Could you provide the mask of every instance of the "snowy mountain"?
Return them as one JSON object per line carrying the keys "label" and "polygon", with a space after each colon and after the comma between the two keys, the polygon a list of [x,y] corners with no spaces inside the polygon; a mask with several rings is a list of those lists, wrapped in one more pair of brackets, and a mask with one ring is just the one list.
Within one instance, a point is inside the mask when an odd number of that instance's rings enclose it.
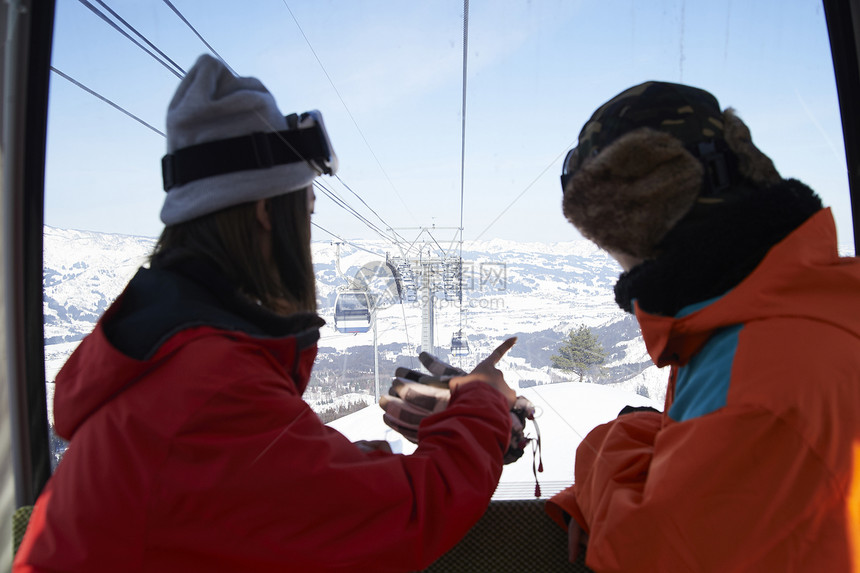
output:
{"label": "snowy mountain", "polygon": [[[581,323],[593,328],[610,357],[595,382],[616,383],[662,403],[662,382],[653,383],[645,372],[650,363],[634,319],[616,307],[611,289],[620,270],[614,261],[586,240],[547,244],[494,240],[464,245],[462,253],[463,302],[436,297],[434,308],[435,320],[434,353],[467,370],[505,338],[518,335],[519,341],[502,363],[512,382],[525,386],[570,379],[570,375],[550,368],[550,358],[568,332]],[[151,238],[68,230],[45,227],[44,300],[47,380],[52,381],[63,362],[147,257],[156,242]],[[319,310],[328,323],[323,329],[315,380],[319,396],[308,395],[310,400],[326,400],[324,388],[336,385],[338,395],[373,393],[373,333],[343,334],[334,329],[333,313],[338,290],[364,266],[385,262],[386,256],[405,258],[428,257],[419,251],[394,252],[382,242],[362,241],[351,244],[313,243]],[[386,380],[397,365],[419,366],[415,359],[421,343],[422,319],[420,302],[388,305],[377,312],[377,336],[382,392],[387,388]],[[466,357],[449,356],[451,338],[461,328],[472,352]]]}

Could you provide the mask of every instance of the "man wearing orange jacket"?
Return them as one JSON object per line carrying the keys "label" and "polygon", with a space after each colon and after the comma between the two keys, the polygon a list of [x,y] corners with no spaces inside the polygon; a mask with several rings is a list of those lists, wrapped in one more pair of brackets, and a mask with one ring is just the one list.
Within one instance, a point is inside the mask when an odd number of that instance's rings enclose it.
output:
{"label": "man wearing orange jacket", "polygon": [[580,232],[616,258],[624,270],[614,289],[619,306],[637,316],[649,353],[657,366],[671,366],[665,411],[629,411],[590,432],[576,451],[575,485],[548,501],[548,514],[569,530],[572,556],[586,544],[586,564],[596,572],[615,571],[860,571],[860,260],[838,256],[834,221],[813,191],[799,181],[781,178],[770,160],[753,145],[748,129],[731,108],[723,111],[711,93],[684,85],[649,82],[627,89],[597,110],[581,131],[578,144],[565,159],[562,177],[564,214]]}

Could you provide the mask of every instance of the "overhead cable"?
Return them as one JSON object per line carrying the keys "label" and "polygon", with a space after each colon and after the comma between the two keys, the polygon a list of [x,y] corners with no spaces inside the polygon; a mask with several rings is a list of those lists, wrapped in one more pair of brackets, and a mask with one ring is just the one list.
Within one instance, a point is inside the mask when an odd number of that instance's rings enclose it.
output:
{"label": "overhead cable", "polygon": [[342,208],[355,217],[361,222],[388,242],[396,243],[395,239],[385,234],[385,231],[380,228],[374,223],[369,220],[355,209],[336,192],[331,188],[327,187],[323,182],[315,179],[314,184],[322,193],[328,197],[338,206]]}
{"label": "overhead cable", "polygon": [[[124,25],[130,29],[157,52],[165,60],[161,59],[132,37],[87,0],[78,0],[93,12],[160,63],[173,74],[181,78],[187,73],[138,31],[101,0],[94,0]],[[390,236],[383,230],[366,218],[335,192],[317,180],[313,183],[336,204],[354,216],[385,240],[397,246],[398,242],[396,237],[400,236],[373,208],[340,177],[336,176],[337,180],[354,195],[385,225],[386,229],[393,232],[395,237]],[[98,93],[59,70],[52,67],[53,71],[62,77],[140,123],[165,138],[166,134]],[[225,65],[235,76],[236,73],[169,0],[163,0],[177,15],[198,37]],[[275,127],[271,126],[273,131],[277,131]],[[401,235],[400,240],[406,240]]]}
{"label": "overhead cable", "polygon": [[460,222],[461,244],[462,242],[462,236],[464,217],[464,184],[465,162],[466,122],[467,82],[468,27],[469,9],[469,4],[468,0],[464,0],[463,38],[462,93],[461,134],[461,155],[460,178]]}
{"label": "overhead cable", "polygon": [[[333,191],[318,180],[314,180],[314,185],[319,189],[336,204],[354,216],[385,240],[392,243],[396,246],[398,244],[397,239],[388,235],[381,229],[362,215]],[[50,69],[55,73],[86,92],[104,102],[133,119],[162,137],[166,137],[166,134],[132,113],[58,69],[52,66]],[[349,190],[349,187],[338,177],[338,178]],[[361,201],[366,205],[365,201]]]}
{"label": "overhead cable", "polygon": [[[313,185],[336,204],[354,216],[376,233],[386,240],[391,242],[397,247],[397,239],[387,235],[385,231],[373,223],[354,208],[345,200],[331,188],[319,180],[314,180]],[[282,136],[276,127],[271,124],[265,116],[255,109],[256,115],[276,134],[278,138],[300,158],[306,162],[315,169],[311,161],[303,156],[293,145]],[[361,200],[363,204],[375,214],[389,230],[393,230],[365,201],[342,180],[339,176],[335,175],[335,178],[357,197]]]}
{"label": "overhead cable", "polygon": [[473,244],[482,237],[487,230],[491,227],[517,202],[554,164],[568,152],[571,147],[576,144],[577,140],[574,140],[564,148],[562,152],[555,157],[525,188],[522,192],[517,195],[501,212],[491,223],[487,225],[484,229],[476,238],[472,240],[472,244]]}
{"label": "overhead cable", "polygon": [[214,55],[223,62],[226,67],[235,75],[239,76],[229,65],[226,61],[203,37],[191,24],[178,9],[174,6],[170,0],[162,0],[195,34]]}
{"label": "overhead cable", "polygon": [[[119,111],[130,117],[161,136],[166,138],[166,134],[151,125],[98,93],[79,82],[53,66],[50,69],[55,73],[87,92],[115,108]],[[349,244],[358,249],[383,258],[386,255],[375,252],[369,250],[338,236],[317,224],[312,222],[313,225],[343,242]],[[382,234],[381,236],[388,241],[393,241],[393,239]],[[340,204],[334,195],[333,200],[338,204]],[[345,209],[349,211],[351,208],[347,206]],[[320,187],[328,191],[321,184]],[[313,184],[318,185],[317,180]],[[377,233],[379,230],[374,229]]]}
{"label": "overhead cable", "polygon": [[166,134],[159,130],[140,118],[118,105],[91,89],[59,70],[51,65],[51,70],[65,79],[87,92],[115,108],[119,111],[125,114],[161,136],[166,138]]}
{"label": "overhead cable", "polygon": [[166,61],[180,72],[182,76],[186,75],[186,71],[156,46],[145,36],[139,32],[105,3],[101,0],[96,0],[100,5],[125,26],[133,32],[150,47],[154,50]]}
{"label": "overhead cable", "polygon": [[315,180],[313,185],[337,205],[355,217],[369,228],[381,236],[388,241],[394,241],[394,239],[386,235],[383,230],[360,213],[345,200],[332,188],[327,185],[323,181]]}
{"label": "overhead cable", "polygon": [[[468,42],[469,0],[464,0],[463,35],[463,62],[462,91],[461,136],[461,155],[460,178],[460,221],[459,230],[460,238],[458,255],[462,269],[462,252],[464,221],[464,185],[465,163],[466,125],[467,80]],[[458,291],[459,313],[459,325],[460,333],[462,336],[463,318],[462,291],[462,277],[460,277]]]}
{"label": "overhead cable", "polygon": [[404,241],[407,240],[401,235],[378,214],[370,205],[337,175],[335,175],[336,179],[348,190],[354,195],[385,225],[387,229],[391,230],[395,235]]}
{"label": "overhead cable", "polygon": [[385,254],[380,254],[367,249],[349,241],[322,227],[318,224],[312,221],[311,220],[311,224],[315,227],[343,242],[352,246],[357,249],[364,251],[373,255],[385,258]]}
{"label": "overhead cable", "polygon": [[387,241],[397,244],[397,240],[394,238],[385,234],[385,232],[357,211],[335,192],[319,180],[315,180],[314,185],[337,205],[351,214],[373,231]]}
{"label": "overhead cable", "polygon": [[415,220],[415,216],[411,211],[381,163],[345,102],[303,30],[296,17],[289,6],[286,0],[282,0],[305,41],[343,106],[371,154],[391,187],[412,219]]}
{"label": "overhead cable", "polygon": [[107,23],[161,64],[172,73],[181,79],[186,73],[170,59],[159,50],[141,34],[129,25],[112,10],[99,0],[95,0],[136,34],[143,39],[159,53],[163,57],[170,62],[171,66],[165,61],[161,59],[106,16],[103,12],[100,11],[87,0],[79,0],[80,3],[89,9]]}

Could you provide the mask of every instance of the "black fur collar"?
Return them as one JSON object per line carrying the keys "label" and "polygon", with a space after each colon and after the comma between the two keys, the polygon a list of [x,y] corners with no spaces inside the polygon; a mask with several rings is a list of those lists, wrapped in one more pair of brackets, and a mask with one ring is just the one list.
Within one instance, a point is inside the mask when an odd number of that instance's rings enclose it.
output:
{"label": "black fur collar", "polygon": [[721,295],[737,285],[758,265],[770,249],[822,208],[821,201],[811,189],[799,181],[791,179],[766,189],[742,188],[732,190],[726,202],[719,204],[697,204],[689,214],[670,231],[660,244],[660,254],[656,259],[647,261],[622,274],[615,286],[616,301],[623,310],[633,313],[633,300],[637,300],[642,309],[653,314],[673,316],[685,306]]}

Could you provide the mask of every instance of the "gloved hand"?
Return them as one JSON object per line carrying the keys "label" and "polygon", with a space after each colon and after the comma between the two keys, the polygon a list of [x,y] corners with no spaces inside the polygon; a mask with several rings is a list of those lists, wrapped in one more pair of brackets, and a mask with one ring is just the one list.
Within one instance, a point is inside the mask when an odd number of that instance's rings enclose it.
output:
{"label": "gloved hand", "polygon": [[511,411],[512,427],[511,434],[511,441],[508,449],[505,454],[504,460],[504,464],[509,464],[519,459],[523,454],[526,447],[529,443],[530,439],[525,436],[525,430],[526,420],[530,420],[534,421],[535,407],[528,399],[523,396],[518,396]]}
{"label": "gloved hand", "polygon": [[423,351],[418,358],[431,374],[427,375],[418,371],[402,367],[397,368],[388,395],[380,397],[380,405],[385,411],[382,418],[386,424],[415,444],[418,440],[418,427],[423,419],[431,414],[444,410],[447,406],[451,396],[448,381],[455,376],[465,376],[466,372],[443,362]]}
{"label": "gloved hand", "polygon": [[[413,443],[418,443],[418,429],[421,421],[429,415],[443,410],[447,407],[451,393],[447,385],[447,380],[444,384],[436,378],[422,375],[418,372],[402,368],[398,368],[388,394],[380,397],[379,405],[384,409],[383,419],[386,424]],[[420,378],[421,382],[416,381]]]}
{"label": "gloved hand", "polygon": [[[412,442],[417,443],[418,429],[421,421],[428,416],[445,409],[450,399],[449,381],[453,378],[468,375],[465,371],[442,361],[429,353],[423,352],[419,355],[419,360],[430,373],[429,375],[415,370],[401,367],[396,369],[389,395],[380,397],[380,405],[385,412],[383,416],[384,422]],[[511,441],[504,457],[504,464],[512,463],[521,457],[530,440],[525,435],[525,419],[534,419],[535,408],[530,401],[522,396],[515,399],[511,409],[512,429]],[[483,373],[489,370],[513,344],[513,339],[504,343],[471,373]]]}

